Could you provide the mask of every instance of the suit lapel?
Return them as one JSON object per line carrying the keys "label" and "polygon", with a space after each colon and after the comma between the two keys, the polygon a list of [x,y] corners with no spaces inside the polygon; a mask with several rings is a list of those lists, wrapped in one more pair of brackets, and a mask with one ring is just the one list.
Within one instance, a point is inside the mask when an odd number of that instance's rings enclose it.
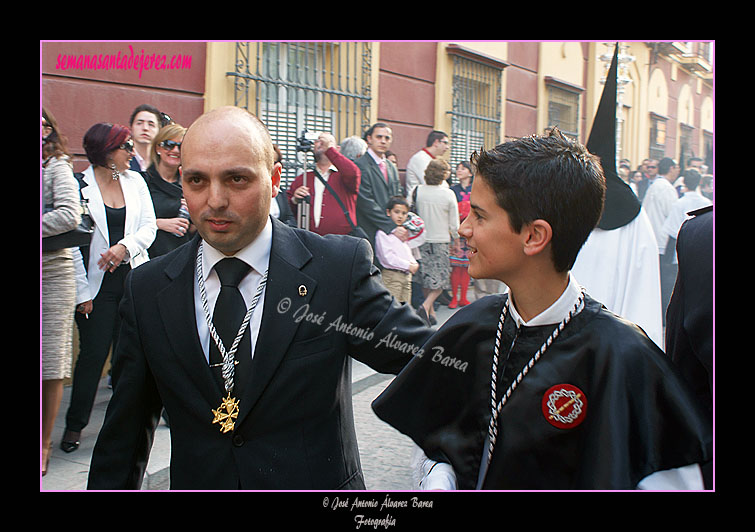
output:
{"label": "suit lapel", "polygon": [[[317,281],[302,272],[301,268],[311,259],[312,255],[299,239],[294,230],[273,218],[273,234],[268,277],[263,310],[263,314],[252,363],[249,367],[250,375],[247,375],[244,394],[240,401],[239,423],[250,412],[277,369],[290,345],[299,325],[292,316],[296,310],[309,303],[316,289]],[[289,306],[287,312],[280,311],[287,303]],[[305,291],[299,288],[304,286],[307,294],[302,295]]]}
{"label": "suit lapel", "polygon": [[194,382],[196,387],[208,402],[215,407],[220,403],[218,398],[220,393],[204,355],[197,331],[194,300],[194,277],[196,254],[200,238],[196,237],[189,242],[165,269],[165,274],[170,280],[169,284],[158,293],[158,306],[165,328],[168,341],[180,365]]}
{"label": "suit lapel", "polygon": [[83,198],[88,201],[88,208],[95,224],[95,229],[100,232],[106,243],[109,243],[109,237],[106,214],[103,200],[98,186],[95,179],[92,165],[84,170],[82,181],[86,184],[81,189],[81,193]]}
{"label": "suit lapel", "polygon": [[[140,205],[140,201],[139,192],[131,176],[127,176],[121,179],[121,188],[124,198],[125,205],[132,207],[126,209],[126,219],[125,224],[127,234],[130,234],[138,230],[138,225],[142,215],[142,210],[136,207]],[[143,178],[139,174],[138,178]]]}
{"label": "suit lapel", "polygon": [[388,191],[388,185],[385,178],[382,173],[379,166],[372,156],[368,153],[362,156],[367,158],[367,162],[369,166],[372,179],[373,189],[376,186],[375,183],[380,183],[380,185],[387,195]]}

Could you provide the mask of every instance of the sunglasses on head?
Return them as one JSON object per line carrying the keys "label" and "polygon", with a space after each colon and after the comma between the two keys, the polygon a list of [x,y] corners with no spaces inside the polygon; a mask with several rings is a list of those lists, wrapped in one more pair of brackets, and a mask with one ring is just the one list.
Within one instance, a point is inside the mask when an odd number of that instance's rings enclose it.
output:
{"label": "sunglasses on head", "polygon": [[180,150],[181,146],[182,143],[171,140],[165,140],[160,143],[160,146],[164,148],[169,151],[176,147]]}

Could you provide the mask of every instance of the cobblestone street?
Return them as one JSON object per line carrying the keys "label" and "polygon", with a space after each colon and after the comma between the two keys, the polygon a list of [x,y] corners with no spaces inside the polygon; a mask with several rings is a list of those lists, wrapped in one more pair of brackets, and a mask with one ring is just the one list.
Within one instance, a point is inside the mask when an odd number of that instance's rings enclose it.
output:
{"label": "cobblestone street", "polygon": [[[409,466],[413,445],[411,440],[378,418],[371,409],[370,404],[385,388],[392,381],[392,376],[373,374],[360,381],[371,383],[360,391],[359,380],[355,381],[353,399],[354,415],[362,467],[367,489],[380,491],[413,490]],[[361,363],[354,361],[354,374],[357,375],[361,368],[365,368]],[[366,371],[373,371],[366,367]]]}

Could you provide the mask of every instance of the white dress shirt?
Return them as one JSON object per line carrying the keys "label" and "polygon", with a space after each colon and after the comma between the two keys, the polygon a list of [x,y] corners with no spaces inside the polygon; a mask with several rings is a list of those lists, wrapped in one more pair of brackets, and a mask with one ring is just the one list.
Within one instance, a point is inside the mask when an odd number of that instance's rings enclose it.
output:
{"label": "white dress shirt", "polygon": [[[312,206],[313,210],[315,227],[318,227],[321,220],[323,197],[325,189],[325,184],[314,175],[314,202]],[[320,174],[323,180],[327,182],[332,172],[337,170],[334,166],[330,166],[326,172]]]}
{"label": "white dress shirt", "polygon": [[[366,153],[370,155],[377,165],[380,167],[381,164],[385,165],[387,160],[384,155],[379,155],[370,148],[369,147]],[[386,167],[386,172],[387,170],[387,165]]]}
{"label": "white dress shirt", "polygon": [[[252,267],[250,271],[239,284],[239,289],[244,299],[247,309],[251,304],[252,300],[264,273],[268,270],[272,240],[272,222],[268,216],[267,222],[259,236],[251,243],[233,256],[242,260]],[[210,245],[206,242],[202,242],[202,270],[204,278],[206,296],[211,320],[214,311],[214,307],[220,290],[220,282],[214,266],[217,262],[228,257]],[[198,332],[205,357],[209,364],[209,350],[211,339],[209,329],[201,301],[200,291],[195,271],[194,302]],[[264,289],[248,324],[251,340],[251,356],[253,357],[262,317],[266,289]]]}
{"label": "white dress shirt", "polygon": [[[688,213],[710,205],[711,201],[695,191],[688,191],[674,203],[662,227],[662,231],[666,238],[676,240],[680,229],[684,222],[691,217]],[[674,254],[673,263],[678,264],[675,247]]]}
{"label": "white dress shirt", "polygon": [[141,170],[142,171],[146,171],[148,168],[150,164],[150,160],[145,160],[135,149],[132,153],[134,158],[138,163]]}
{"label": "white dress shirt", "polygon": [[405,177],[406,197],[411,201],[413,191],[417,186],[425,184],[424,175],[426,169],[429,164],[434,158],[427,150],[423,148],[414,154],[407,163]]}
{"label": "white dress shirt", "polygon": [[673,186],[665,177],[660,176],[653,181],[648,189],[642,203],[642,208],[646,213],[652,226],[657,241],[659,254],[664,255],[668,238],[662,229],[666,219],[673,205],[679,198],[677,191]]}

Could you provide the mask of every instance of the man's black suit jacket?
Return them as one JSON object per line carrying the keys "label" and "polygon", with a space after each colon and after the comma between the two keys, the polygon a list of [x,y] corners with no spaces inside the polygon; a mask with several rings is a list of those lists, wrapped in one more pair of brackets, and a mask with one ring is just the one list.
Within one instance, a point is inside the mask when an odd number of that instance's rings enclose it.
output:
{"label": "man's black suit jacket", "polygon": [[[171,422],[171,489],[223,490],[364,489],[352,412],[350,355],[383,373],[398,373],[414,354],[409,350],[421,347],[431,332],[409,306],[397,304],[382,285],[368,245],[363,239],[341,236],[324,237],[291,228],[273,219],[273,235],[264,311],[250,372],[240,402],[240,412],[233,432],[221,433],[211,414],[225,396],[212,376],[199,341],[195,318],[193,288],[198,237],[173,252],[133,270],[127,279],[121,310],[123,324],[113,369],[113,393],[91,462],[88,489],[139,489],[163,405]],[[298,319],[307,314],[324,317],[320,320]]]}
{"label": "man's black suit jacket", "polygon": [[670,240],[667,250],[675,246],[678,258],[679,268],[672,296],[667,310],[666,333],[666,352],[681,370],[687,380],[692,386],[712,419],[713,399],[713,244],[713,215],[712,206],[692,212],[693,217],[683,223],[674,245]]}
{"label": "man's black suit jacket", "polygon": [[386,213],[386,205],[391,196],[403,196],[397,169],[394,164],[386,160],[388,178],[387,182],[376,162],[368,152],[355,161],[361,173],[361,178],[356,209],[357,223],[366,233],[374,250],[376,232],[378,228],[388,234],[396,228],[395,224]]}
{"label": "man's black suit jacket", "polygon": [[[713,310],[714,306],[713,291],[713,206],[688,213],[694,216],[683,223],[681,227],[675,244],[670,240],[666,250],[676,248],[679,266],[675,284],[666,315],[666,353],[679,368],[699,399],[708,416],[709,422],[713,423],[713,363],[714,353],[713,330]],[[706,489],[711,489],[713,485],[712,461],[701,466]]]}

